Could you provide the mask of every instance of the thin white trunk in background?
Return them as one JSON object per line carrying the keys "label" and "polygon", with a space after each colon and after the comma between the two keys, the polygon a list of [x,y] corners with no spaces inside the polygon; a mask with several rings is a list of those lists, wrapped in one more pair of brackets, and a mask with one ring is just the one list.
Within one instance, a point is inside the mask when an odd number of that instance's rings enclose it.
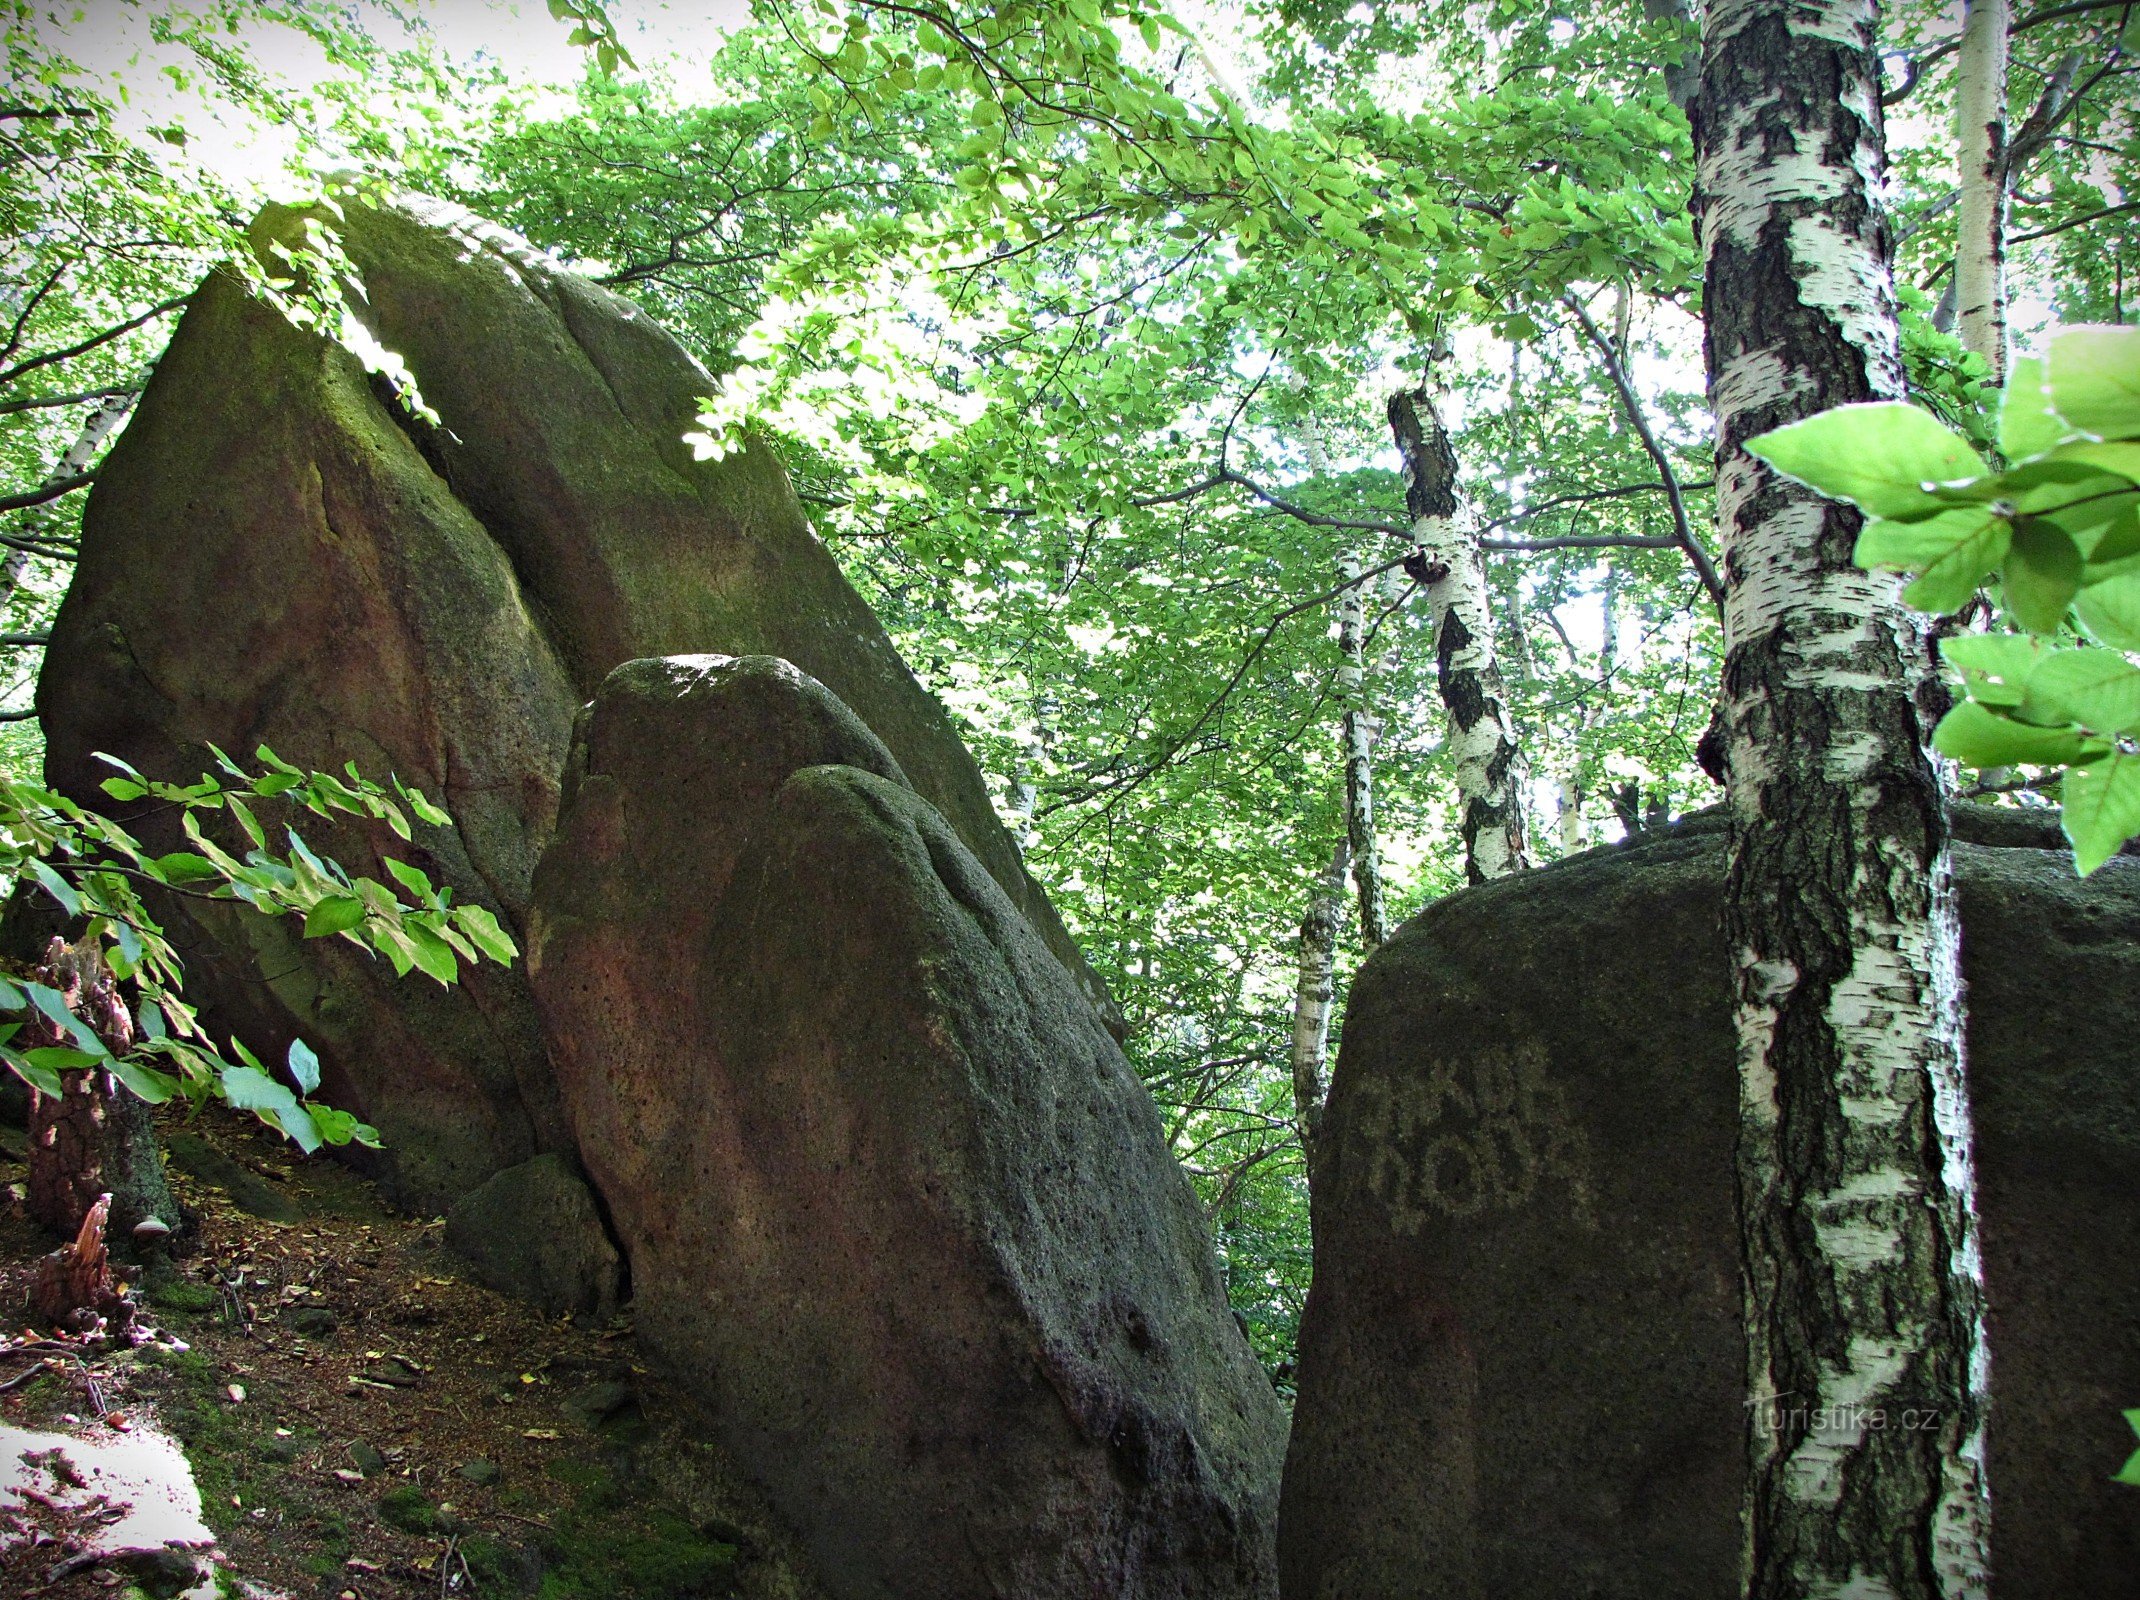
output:
{"label": "thin white trunk in background", "polygon": [[1987,361],[1993,383],[2003,382],[2006,363],[2006,311],[2004,241],[2008,191],[2006,80],[2011,18],[2009,0],[1966,0],[1956,82],[1959,165],[1958,242],[1955,264],[1957,330],[1964,347]]}
{"label": "thin white trunk in background", "polygon": [[1340,562],[1340,582],[1346,586],[1339,607],[1339,640],[1341,659],[1335,686],[1342,709],[1342,734],[1346,792],[1347,833],[1361,917],[1362,943],[1370,954],[1387,938],[1387,908],[1375,832],[1372,753],[1379,726],[1366,705],[1366,583],[1360,581],[1363,564],[1358,552],[1347,552]]}
{"label": "thin white trunk in background", "polygon": [[1563,852],[1571,854],[1584,848],[1587,842],[1587,829],[1582,812],[1583,800],[1582,787],[1572,775],[1561,779],[1558,790],[1560,836]]}
{"label": "thin white trunk in background", "polygon": [[1396,393],[1389,402],[1389,418],[1404,466],[1407,497],[1436,644],[1440,693],[1450,718],[1445,742],[1457,786],[1468,881],[1477,884],[1529,866],[1521,799],[1523,767],[1496,656],[1496,632],[1482,554],[1476,536],[1457,525],[1455,492],[1456,460],[1429,393],[1424,389]]}
{"label": "thin white trunk in background", "polygon": [[[39,486],[44,491],[77,477],[88,469],[108,439],[123,424],[139,394],[135,390],[104,397],[89,413],[75,439]],[[22,583],[32,556],[26,551],[11,548],[0,563],[0,606],[5,606]]]}
{"label": "thin white trunk in background", "polygon": [[1696,121],[1710,398],[1717,428],[1717,512],[1727,578],[1724,706],[1733,830],[1723,926],[1734,972],[1742,1114],[1738,1158],[1749,1382],[1748,1593],[1757,1600],[1955,1600],[1987,1594],[1982,1298],[1945,800],[1915,699],[1921,640],[1890,579],[1852,565],[1857,513],[1778,478],[1743,450],[1746,439],[1834,404],[1900,396],[1903,385],[1883,214],[1885,159],[1872,0],[1712,0]]}
{"label": "thin white trunk in background", "polygon": [[1350,856],[1349,840],[1339,839],[1326,868],[1312,888],[1299,935],[1296,990],[1290,1058],[1296,1120],[1303,1148],[1312,1152],[1324,1096],[1324,1072],[1334,992],[1335,955],[1344,908],[1347,870]]}

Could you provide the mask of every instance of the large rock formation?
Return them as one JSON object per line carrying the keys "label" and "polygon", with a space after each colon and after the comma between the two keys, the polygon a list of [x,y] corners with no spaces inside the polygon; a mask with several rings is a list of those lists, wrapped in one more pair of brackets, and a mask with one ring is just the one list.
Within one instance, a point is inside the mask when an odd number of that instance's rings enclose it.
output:
{"label": "large rock formation", "polygon": [[904,761],[821,684],[780,660],[704,657],[632,662],[613,673],[581,723],[557,835],[535,878],[530,970],[587,1164],[630,1255],[640,1336],[704,1404],[719,1438],[795,1526],[836,1596],[1209,1597],[1272,1594],[1273,1501],[1284,1418],[1225,1306],[1197,1203],[1169,1156],[1150,1100],[1091,1006],[961,838],[909,784]]}
{"label": "large rock formation", "polygon": [[[1451,896],[1410,923],[1363,970],[1354,988],[1315,1177],[1316,1278],[1301,1331],[1299,1399],[1285,1477],[1281,1560],[1286,1600],[1448,1600],[1531,1595],[1707,1600],[1737,1592],[1745,1410],[1732,1161],[1737,1092],[1724,956],[1718,942],[1724,835],[1699,824]],[[2051,830],[2004,815],[1962,818],[1962,835],[2021,847],[1957,847],[1995,1402],[1989,1437],[1996,1594],[2003,1600],[2140,1594],[2140,1502],[2109,1480],[2134,1443],[2119,1413],[2140,1397],[2140,1076],[2132,1068],[2140,999],[2140,861],[2121,859],[2080,883]]]}
{"label": "large rock formation", "polygon": [[[403,210],[347,205],[342,237],[362,281],[353,303],[380,343],[404,359],[438,423],[417,422],[342,349],[298,330],[223,274],[201,287],[89,499],[79,568],[55,626],[37,696],[55,786],[95,800],[105,750],[162,777],[196,777],[212,742],[243,757],[261,742],[303,765],[398,774],[442,801],[454,826],[419,833],[416,864],[519,930],[534,861],[551,829],[573,713],[620,661],[678,651],[773,652],[800,664],[854,708],[1094,1000],[1106,1002],[993,814],[979,774],[940,706],[919,686],[805,522],[779,464],[762,449],[699,463],[682,440],[711,379],[670,337],[629,304],[561,270],[510,235],[450,208],[412,201]],[[191,989],[267,1055],[301,1031],[326,1059],[329,1093],[380,1125],[404,1197],[439,1209],[498,1170],[570,1145],[522,977],[488,968],[455,992],[392,977],[343,941],[310,941],[250,914],[207,912],[183,932]],[[383,834],[307,819],[307,836],[355,870],[376,873]],[[303,219],[281,212],[262,220],[262,237],[290,234]]]}

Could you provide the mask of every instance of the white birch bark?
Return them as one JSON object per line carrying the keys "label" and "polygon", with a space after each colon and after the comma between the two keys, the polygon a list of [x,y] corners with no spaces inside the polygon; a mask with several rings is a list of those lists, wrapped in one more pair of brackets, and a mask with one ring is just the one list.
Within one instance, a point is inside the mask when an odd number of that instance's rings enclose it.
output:
{"label": "white birch bark", "polygon": [[1966,0],[1956,82],[1959,165],[1958,242],[1955,264],[1957,330],[1964,347],[1987,361],[1993,383],[2004,382],[2007,352],[2004,241],[2008,191],[2006,77],[2011,18],[2009,0]]}
{"label": "white birch bark", "polygon": [[1388,414],[1403,462],[1417,559],[1436,642],[1440,694],[1450,718],[1446,740],[1458,793],[1468,882],[1486,882],[1529,866],[1521,799],[1523,765],[1496,655],[1496,636],[1483,559],[1476,536],[1459,526],[1454,489],[1456,462],[1429,394],[1423,389],[1393,395]]}
{"label": "white birch bark", "polygon": [[1746,438],[1831,405],[1902,393],[1883,203],[1886,179],[1872,0],[1713,0],[1696,119],[1710,394],[1717,427],[1718,515],[1727,575],[1725,709],[1733,831],[1724,927],[1734,966],[1742,1114],[1739,1165],[1749,1367],[1748,1592],[1758,1599],[1946,1600],[1988,1592],[1982,1412],[1986,1364],[1945,801],[1914,695],[1920,641],[1889,580],[1852,565],[1857,514],[1777,478],[1743,450]]}
{"label": "white birch bark", "polygon": [[1297,1127],[1304,1150],[1312,1153],[1325,1093],[1324,1072],[1333,999],[1335,954],[1344,910],[1346,878],[1350,855],[1349,841],[1341,838],[1334,848],[1328,865],[1313,886],[1299,934],[1296,989],[1290,1059]]}
{"label": "white birch bark", "polygon": [[[125,420],[138,396],[135,390],[103,397],[89,413],[77,435],[38,488],[45,491],[77,477],[88,469],[106,442]],[[0,607],[12,598],[27,573],[31,555],[25,550],[10,549],[0,564]]]}

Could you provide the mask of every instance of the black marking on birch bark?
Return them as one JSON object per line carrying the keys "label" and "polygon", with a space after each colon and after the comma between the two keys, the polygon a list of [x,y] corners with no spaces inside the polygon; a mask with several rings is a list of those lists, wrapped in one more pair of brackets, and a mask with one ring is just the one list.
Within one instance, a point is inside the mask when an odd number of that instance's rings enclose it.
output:
{"label": "black marking on birch bark", "polygon": [[1476,671],[1458,669],[1453,666],[1454,656],[1472,643],[1472,635],[1452,609],[1443,623],[1437,644],[1437,667],[1442,699],[1460,728],[1467,731],[1475,727],[1487,710],[1487,699]]}
{"label": "black marking on birch bark", "polygon": [[1448,435],[1435,410],[1429,391],[1422,388],[1395,393],[1388,403],[1388,417],[1397,440],[1404,468],[1407,510],[1414,520],[1426,516],[1449,517],[1456,513],[1455,481],[1460,467]]}
{"label": "black marking on birch bark", "polygon": [[[1743,440],[1827,406],[1895,394],[1892,301],[1851,307],[1862,320],[1846,327],[1837,297],[1866,287],[1851,274],[1887,260],[1888,241],[1866,155],[1882,149],[1871,10],[1767,0],[1712,5],[1696,131],[1702,166],[1707,352],[1720,472],[1749,492],[1719,499],[1738,637],[1729,641],[1724,688],[1735,821],[1723,927],[1743,1016],[1742,1045],[1773,1078],[1774,1128],[1748,1108],[1738,1160],[1751,1376],[1781,1399],[1749,1406],[1749,1590],[1755,1600],[1835,1592],[1853,1576],[1903,1600],[1982,1592],[1976,1578],[1937,1569],[1972,1559],[1939,1524],[1949,1472],[1973,1476],[1962,1449],[1979,1425],[1969,1363],[1981,1312],[1980,1287],[1956,1264],[1972,1222],[1969,1186],[1946,1184],[1948,1150],[1934,1115],[1935,1084],[1958,1076],[1950,990],[1953,925],[1943,793],[1923,746],[1914,651],[1896,613],[1770,603],[1784,587],[1847,573],[1860,519],[1751,466]],[[1922,1042],[1890,1075],[1891,1117],[1854,1113],[1845,1102],[1846,1054],[1832,1007],[1845,983],[1865,986],[1859,929],[1929,930],[1918,966],[1899,942],[1879,1002]],[[1936,1414],[1935,1427],[1879,1427],[1833,1444],[1835,1497],[1824,1503],[1789,1471],[1824,1395],[1879,1372],[1863,1341],[1891,1341],[1892,1369],[1867,1392],[1867,1405]],[[1915,1184],[1918,1197],[1839,1209],[1837,1190],[1848,1178]],[[1832,182],[1780,200],[1759,181],[1815,154]],[[1852,1017],[1861,1081],[1889,1061],[1868,1019]],[[1823,1238],[1815,1207],[1847,1223],[1864,1217],[1871,1245]],[[1810,520],[1784,562],[1784,511]]]}

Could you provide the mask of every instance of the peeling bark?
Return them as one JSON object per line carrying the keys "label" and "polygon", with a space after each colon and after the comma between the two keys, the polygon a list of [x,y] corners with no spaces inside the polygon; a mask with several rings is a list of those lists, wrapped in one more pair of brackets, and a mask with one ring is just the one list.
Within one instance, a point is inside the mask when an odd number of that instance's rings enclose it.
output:
{"label": "peeling bark", "polygon": [[2006,85],[2010,11],[2008,0],[1967,0],[1957,65],[1957,109],[1960,187],[1955,282],[1958,332],[1964,347],[1986,360],[1992,383],[2003,383],[2006,364],[2006,295],[2004,277],[2004,242],[2008,187]]}
{"label": "peeling bark", "polygon": [[1457,461],[1428,392],[1424,389],[1393,394],[1387,412],[1403,463],[1417,554],[1407,568],[1424,586],[1436,639],[1440,695],[1451,719],[1447,742],[1457,784],[1468,882],[1485,882],[1529,866],[1521,802],[1523,766],[1496,656],[1492,611],[1483,558],[1476,537],[1457,526],[1455,487]]}
{"label": "peeling bark", "polygon": [[[72,1235],[101,1199],[109,1204],[114,1225],[125,1232],[150,1215],[174,1224],[179,1214],[166,1183],[148,1105],[98,1067],[63,1070],[61,1096],[49,1096],[33,1088],[30,1095],[28,1201],[32,1217],[55,1232]],[[34,979],[58,991],[68,1006],[118,1056],[132,1047],[134,1028],[94,938],[70,946],[54,936]],[[73,1044],[48,1018],[34,1012],[25,1027],[20,1049]]]}
{"label": "peeling bark", "polygon": [[1718,515],[1727,572],[1725,711],[1733,836],[1724,932],[1734,965],[1742,1102],[1739,1180],[1749,1367],[1748,1593],[1759,1600],[1820,1596],[1914,1599],[1985,1595],[1988,1511],[1983,1474],[1985,1351],[1945,800],[1916,699],[1920,634],[1896,600],[1894,580],[1853,567],[1857,514],[1778,478],[1744,452],[1746,438],[1835,404],[1902,393],[1883,194],[1885,166],[1872,0],[1720,0],[1710,8],[1697,125],[1710,397],[1717,425]]}
{"label": "peeling bark", "polygon": [[1333,850],[1329,864],[1313,888],[1299,934],[1298,967],[1290,1057],[1296,1122],[1303,1148],[1312,1156],[1325,1090],[1323,1073],[1334,992],[1335,955],[1344,906],[1346,873],[1350,855],[1349,841],[1341,839]]}

